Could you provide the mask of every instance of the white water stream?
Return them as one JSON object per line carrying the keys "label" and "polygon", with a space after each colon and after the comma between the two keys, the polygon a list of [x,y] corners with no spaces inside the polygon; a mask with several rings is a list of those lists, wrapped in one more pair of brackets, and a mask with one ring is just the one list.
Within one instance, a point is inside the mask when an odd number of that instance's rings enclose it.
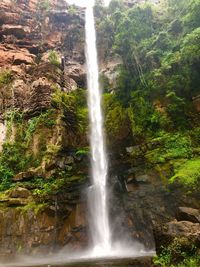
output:
{"label": "white water stream", "polygon": [[86,12],[86,23],[85,27],[86,37],[86,48],[87,70],[88,92],[88,102],[90,118],[90,135],[92,170],[92,185],[88,191],[88,200],[90,212],[90,216],[89,219],[91,235],[93,243],[94,251],[95,256],[102,256],[108,254],[111,249],[111,237],[109,225],[107,195],[107,162],[103,132],[103,118],[101,108],[101,94],[99,86],[99,75],[96,42],[96,34],[92,0],[91,4],[87,5]]}

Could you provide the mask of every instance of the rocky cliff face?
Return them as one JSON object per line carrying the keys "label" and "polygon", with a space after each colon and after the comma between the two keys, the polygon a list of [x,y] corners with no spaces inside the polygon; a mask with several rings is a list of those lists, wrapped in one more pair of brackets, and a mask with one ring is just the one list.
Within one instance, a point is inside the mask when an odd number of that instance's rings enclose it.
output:
{"label": "rocky cliff face", "polygon": [[[87,182],[87,168],[88,160],[75,154],[77,149],[88,145],[86,132],[82,133],[70,126],[74,123],[75,117],[74,113],[63,108],[61,102],[51,99],[58,97],[59,92],[70,92],[77,88],[85,86],[84,31],[84,14],[83,10],[70,7],[66,2],[61,0],[43,1],[32,0],[28,1],[16,1],[2,0],[0,10],[0,136],[0,151],[4,154],[7,146],[11,146],[8,149],[18,163],[28,158],[29,163],[14,170],[11,182],[16,187],[5,194],[1,194],[0,255],[11,253],[36,251],[43,248],[61,247],[69,243],[77,247],[85,243],[86,239],[85,226],[86,226],[84,200],[81,193],[84,189]],[[67,172],[66,167],[71,173],[62,190],[51,190],[50,194],[37,191],[38,186],[32,187],[38,177],[42,178],[42,183],[49,184],[53,176],[58,178],[58,183],[64,180],[62,172]],[[15,166],[15,162],[10,163],[11,170]],[[29,139],[27,135],[28,130],[31,135]],[[60,173],[55,175],[55,169]],[[63,61],[61,66],[61,56]],[[14,147],[19,152],[14,151]]]}

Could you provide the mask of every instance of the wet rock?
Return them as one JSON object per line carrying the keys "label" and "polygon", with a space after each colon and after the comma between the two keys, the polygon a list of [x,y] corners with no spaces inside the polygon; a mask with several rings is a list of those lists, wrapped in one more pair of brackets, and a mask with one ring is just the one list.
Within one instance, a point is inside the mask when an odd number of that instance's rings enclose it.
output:
{"label": "wet rock", "polygon": [[149,175],[145,174],[141,175],[137,175],[135,178],[135,181],[139,183],[148,183],[150,179]]}
{"label": "wet rock", "polygon": [[177,219],[180,221],[189,221],[195,223],[200,223],[200,214],[199,210],[187,207],[180,207],[178,208]]}
{"label": "wet rock", "polygon": [[24,206],[28,204],[28,200],[27,200],[23,198],[9,198],[6,203],[8,207],[9,207]]}
{"label": "wet rock", "polygon": [[86,83],[86,69],[84,65],[79,64],[76,62],[68,62],[66,66],[65,73],[65,75],[69,77],[75,81],[78,85],[84,88]]}
{"label": "wet rock", "polygon": [[16,182],[20,181],[24,181],[29,180],[33,178],[38,175],[40,176],[41,175],[39,171],[35,170],[29,170],[25,172],[21,172],[15,175],[12,179],[12,180]]}
{"label": "wet rock", "polygon": [[[107,78],[111,88],[111,90],[114,90],[117,86],[117,82],[120,72],[120,68],[122,65],[122,61],[121,59],[116,57],[114,60],[114,58],[110,59],[109,60],[106,65],[106,67],[105,65],[101,71],[101,73]],[[107,49],[107,48],[103,48],[105,49],[104,53]],[[100,48],[101,49],[102,45]],[[104,58],[103,56],[102,58]]]}
{"label": "wet rock", "polygon": [[[24,207],[26,200],[24,199],[10,199],[7,204],[9,208],[0,211],[0,255],[9,251],[14,254],[18,252],[18,244],[20,244],[20,249],[22,253],[32,253],[48,251],[49,252],[56,246],[60,248],[70,242],[72,248],[85,246],[87,239],[85,224],[85,207],[81,204],[76,204],[71,207],[71,210],[62,209],[61,213],[59,209],[51,210],[44,205],[44,207],[35,211],[34,207],[30,208]],[[66,238],[71,235],[70,239]]]}
{"label": "wet rock", "polygon": [[23,198],[21,199],[27,198],[31,196],[31,193],[28,189],[20,187],[16,187],[18,188],[15,188],[8,192],[8,197],[11,198]]}

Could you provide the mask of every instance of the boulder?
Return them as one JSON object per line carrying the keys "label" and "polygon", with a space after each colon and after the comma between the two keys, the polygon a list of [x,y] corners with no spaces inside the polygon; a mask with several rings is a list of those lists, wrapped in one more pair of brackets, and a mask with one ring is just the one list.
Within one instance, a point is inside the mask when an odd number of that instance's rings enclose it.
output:
{"label": "boulder", "polygon": [[187,248],[190,247],[194,246],[198,248],[200,248],[200,224],[198,223],[194,223],[187,221],[177,221],[175,220],[162,225],[160,225],[154,228],[154,234],[156,243],[156,247],[158,252],[161,252],[162,248],[162,247],[166,247],[172,245],[175,239],[177,244],[178,244],[186,246],[187,243]]}
{"label": "boulder", "polygon": [[189,207],[179,207],[178,210],[177,217],[178,221],[189,221],[195,223],[200,223],[200,213],[198,209],[194,209]]}

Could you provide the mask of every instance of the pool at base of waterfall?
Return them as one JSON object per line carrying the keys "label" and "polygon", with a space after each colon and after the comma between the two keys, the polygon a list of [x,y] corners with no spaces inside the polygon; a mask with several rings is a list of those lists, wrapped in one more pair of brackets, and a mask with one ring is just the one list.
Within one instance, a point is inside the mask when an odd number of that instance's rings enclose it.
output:
{"label": "pool at base of waterfall", "polygon": [[48,263],[42,264],[32,265],[28,263],[26,265],[18,263],[19,264],[7,264],[3,266],[10,267],[149,267],[153,266],[152,263],[152,256],[145,256],[143,257],[134,258],[118,259],[104,259],[90,260],[86,260],[84,261],[67,263],[63,262],[55,263],[51,264],[50,262]]}
{"label": "pool at base of waterfall", "polygon": [[[143,258],[128,259],[122,260],[124,259],[118,260],[102,260],[90,262],[82,262],[71,264],[53,265],[45,265],[39,267],[43,267],[84,267],[151,267],[152,265],[152,258],[150,257],[141,257]],[[35,266],[30,266],[33,267],[37,267]]]}

